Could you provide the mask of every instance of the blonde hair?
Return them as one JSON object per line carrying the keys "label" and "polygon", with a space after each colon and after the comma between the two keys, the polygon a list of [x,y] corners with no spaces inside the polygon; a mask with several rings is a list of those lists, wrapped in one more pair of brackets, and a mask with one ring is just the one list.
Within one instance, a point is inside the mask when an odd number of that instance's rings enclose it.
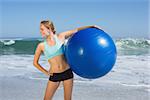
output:
{"label": "blonde hair", "polygon": [[54,34],[56,33],[54,25],[52,21],[48,20],[44,20],[39,23],[42,24],[48,29],[51,29]]}

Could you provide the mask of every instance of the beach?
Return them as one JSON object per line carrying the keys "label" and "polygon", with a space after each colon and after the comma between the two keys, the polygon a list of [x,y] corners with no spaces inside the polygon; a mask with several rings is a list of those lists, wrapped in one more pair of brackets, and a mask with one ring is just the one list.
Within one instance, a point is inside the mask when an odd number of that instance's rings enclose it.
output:
{"label": "beach", "polygon": [[[102,82],[98,84],[94,83],[90,83],[74,81],[73,94],[72,100],[148,100],[149,98],[150,88],[143,86],[138,87],[136,86],[131,86],[121,85],[116,83]],[[11,77],[2,77],[4,78],[0,78],[1,83],[0,84],[1,87],[0,88],[1,91],[0,96],[0,100],[43,100],[43,98],[47,82],[47,80],[31,80],[19,77],[9,78]],[[63,90],[62,83],[61,83],[54,96],[54,99],[52,100],[63,100]]]}
{"label": "beach", "polygon": [[[112,69],[109,73],[102,77],[95,79],[86,79],[79,76],[74,73],[74,84],[73,89],[72,100],[149,100],[150,98],[150,56],[148,49],[150,46],[147,42],[142,42],[137,41],[134,45],[128,45],[124,42],[127,40],[124,40],[116,43],[118,54],[116,62]],[[34,43],[33,40],[29,44],[24,40],[14,40],[16,44],[11,44],[6,46],[4,45],[0,53],[0,100],[43,100],[44,95],[47,83],[49,77],[44,74],[37,69],[33,64],[33,57],[34,59],[33,50],[36,48],[31,45],[38,43]],[[64,100],[63,97],[64,96],[62,83],[61,83],[54,96],[53,100]],[[43,55],[42,55],[39,62],[47,71],[50,67],[47,61]],[[27,51],[33,51],[26,55],[26,49],[18,49],[20,48],[18,44],[25,45],[31,48]],[[128,40],[129,43],[132,40]],[[142,45],[141,43],[146,43]]]}
{"label": "beach", "polygon": [[[0,0],[0,100],[43,100],[48,81],[49,81],[49,76],[40,71],[37,67],[34,66],[36,62],[47,71],[58,72],[59,70],[54,71],[50,64],[61,69],[64,69],[66,64],[62,60],[63,57],[57,57],[48,62],[48,58],[52,57],[63,52],[60,48],[63,40],[65,39],[64,44],[64,56],[73,72],[74,78],[72,100],[150,100],[150,0]],[[63,83],[61,82],[52,100],[64,100],[64,96]],[[89,79],[83,78],[83,76],[92,78],[99,77],[95,79]],[[58,35],[58,39],[53,38],[54,34]],[[33,55],[38,55],[40,51],[40,57],[36,57]],[[52,52],[56,54],[53,56]],[[98,76],[103,75],[105,76],[98,77]],[[34,61],[38,58],[38,61]],[[78,75],[75,73],[79,72]]]}

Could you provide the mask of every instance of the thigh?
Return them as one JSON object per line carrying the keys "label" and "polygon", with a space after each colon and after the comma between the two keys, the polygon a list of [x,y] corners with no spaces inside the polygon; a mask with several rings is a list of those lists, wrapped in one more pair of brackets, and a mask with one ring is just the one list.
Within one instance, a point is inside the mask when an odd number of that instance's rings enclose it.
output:
{"label": "thigh", "polygon": [[73,84],[73,78],[66,80],[63,81],[64,91],[64,99],[67,100],[71,100],[72,96]]}
{"label": "thigh", "polygon": [[58,82],[48,81],[45,93],[44,100],[51,100],[54,94],[60,83],[61,82]]}

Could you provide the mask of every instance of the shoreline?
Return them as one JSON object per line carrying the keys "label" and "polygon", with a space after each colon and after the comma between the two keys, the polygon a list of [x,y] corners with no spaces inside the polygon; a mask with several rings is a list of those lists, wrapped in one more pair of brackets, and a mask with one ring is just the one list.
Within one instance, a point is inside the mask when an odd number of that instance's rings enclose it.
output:
{"label": "shoreline", "polygon": [[[73,91],[72,100],[129,100],[148,100],[150,95],[150,88],[142,86],[141,87],[131,86],[124,86],[120,84],[114,83],[112,83],[102,82],[98,84],[90,82],[89,83],[83,82],[74,81]],[[48,80],[37,80],[24,78],[18,77],[0,77],[0,99],[3,100],[43,100],[44,95],[47,83]],[[54,95],[53,100],[63,100],[63,89],[62,82],[56,91],[56,92]]]}

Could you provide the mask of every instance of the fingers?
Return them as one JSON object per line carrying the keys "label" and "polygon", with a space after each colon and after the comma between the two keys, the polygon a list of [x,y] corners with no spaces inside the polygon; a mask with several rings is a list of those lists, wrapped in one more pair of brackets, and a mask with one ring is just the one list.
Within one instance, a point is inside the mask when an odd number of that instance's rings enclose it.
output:
{"label": "fingers", "polygon": [[96,25],[94,25],[95,28],[102,29],[102,28]]}
{"label": "fingers", "polygon": [[46,28],[44,31],[46,35],[49,35],[50,34],[48,30]]}
{"label": "fingers", "polygon": [[48,74],[49,75],[53,76],[53,73],[51,72],[50,71],[49,69]]}
{"label": "fingers", "polygon": [[53,76],[53,73],[48,73],[49,76]]}

